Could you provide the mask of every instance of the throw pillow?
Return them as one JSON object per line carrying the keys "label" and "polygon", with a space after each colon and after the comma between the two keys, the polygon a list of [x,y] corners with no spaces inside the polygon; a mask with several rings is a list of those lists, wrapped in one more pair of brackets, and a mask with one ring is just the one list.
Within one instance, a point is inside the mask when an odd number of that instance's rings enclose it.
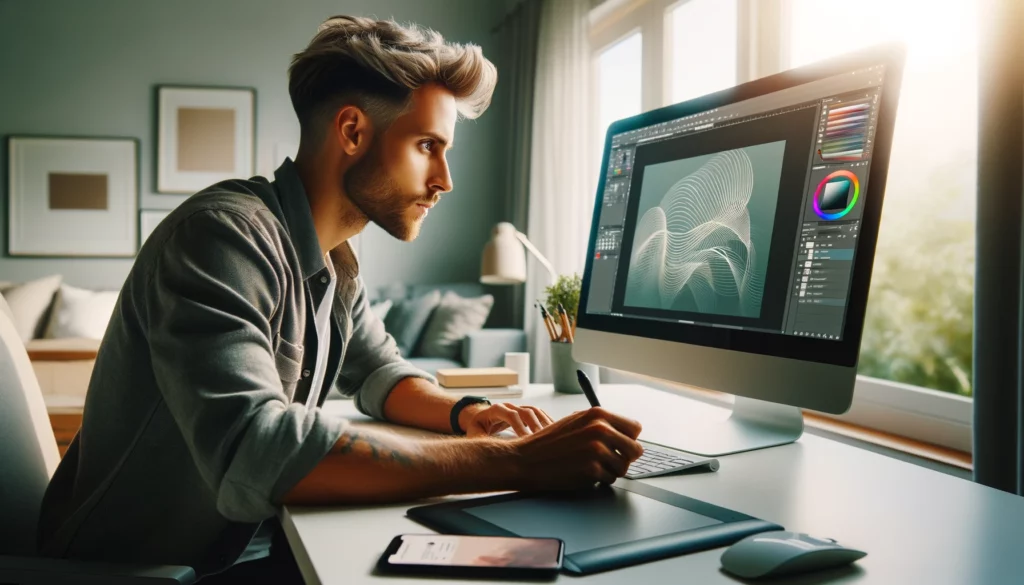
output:
{"label": "throw pillow", "polygon": [[62,277],[58,275],[53,275],[13,286],[2,293],[14,316],[14,325],[21,339],[26,343],[31,340],[42,336],[48,322],[47,318],[56,293],[61,283]]}
{"label": "throw pillow", "polygon": [[429,357],[459,360],[462,341],[469,333],[483,328],[494,302],[494,297],[489,294],[473,298],[464,298],[453,292],[447,291],[434,312],[422,336],[417,355]]}
{"label": "throw pillow", "polygon": [[416,344],[430,316],[441,300],[440,291],[434,290],[417,298],[400,301],[394,304],[389,311],[384,322],[386,331],[393,336],[403,357],[408,357]]}
{"label": "throw pillow", "polygon": [[60,288],[54,304],[54,315],[50,322],[46,337],[51,338],[81,338],[102,339],[114,311],[119,291],[95,291],[78,288],[64,284]]}
{"label": "throw pillow", "polygon": [[370,307],[371,311],[383,322],[394,303],[389,298],[388,300],[378,301],[371,304]]}
{"label": "throw pillow", "polygon": [[0,295],[0,313],[6,316],[8,320],[14,323],[15,317],[9,306],[1,293]]}

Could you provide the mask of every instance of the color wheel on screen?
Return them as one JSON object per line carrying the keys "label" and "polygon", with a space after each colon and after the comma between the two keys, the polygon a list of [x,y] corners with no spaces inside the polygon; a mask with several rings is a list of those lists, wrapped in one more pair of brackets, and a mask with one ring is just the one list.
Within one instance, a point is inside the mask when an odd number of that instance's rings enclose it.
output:
{"label": "color wheel on screen", "polygon": [[814,194],[813,203],[814,209],[817,215],[826,220],[834,220],[844,217],[853,209],[858,199],[860,189],[859,180],[855,174],[848,170],[839,170],[828,175],[819,183]]}

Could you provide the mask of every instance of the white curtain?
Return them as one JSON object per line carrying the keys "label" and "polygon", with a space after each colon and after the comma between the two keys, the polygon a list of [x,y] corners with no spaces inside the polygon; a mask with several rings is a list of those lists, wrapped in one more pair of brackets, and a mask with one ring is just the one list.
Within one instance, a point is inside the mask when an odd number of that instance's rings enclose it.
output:
{"label": "white curtain", "polygon": [[[591,56],[588,44],[588,16],[591,0],[546,0],[542,6],[537,54],[537,68],[532,130],[532,147],[530,172],[528,237],[550,261],[558,274],[582,273],[592,216],[598,161],[594,160],[594,122],[590,109],[591,79]],[[533,382],[551,381],[549,338],[534,304],[535,300],[543,298],[544,287],[552,283],[549,273],[532,258],[528,261],[525,324],[533,365]]]}

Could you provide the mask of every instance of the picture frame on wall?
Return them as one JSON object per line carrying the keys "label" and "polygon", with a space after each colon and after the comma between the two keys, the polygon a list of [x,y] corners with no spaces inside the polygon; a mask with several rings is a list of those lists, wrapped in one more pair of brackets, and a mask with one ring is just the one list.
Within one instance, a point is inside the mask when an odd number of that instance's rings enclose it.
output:
{"label": "picture frame on wall", "polygon": [[137,214],[139,194],[139,139],[124,137],[22,136],[8,136],[7,144],[8,208],[7,256],[58,257],[133,257],[137,251]]}
{"label": "picture frame on wall", "polygon": [[169,85],[157,85],[156,90],[156,131],[157,135],[155,189],[158,193],[192,194],[220,181],[236,178],[247,179],[255,174],[255,121],[256,93],[254,88]]}
{"label": "picture frame on wall", "polygon": [[171,210],[142,210],[139,214],[139,247],[140,251],[145,242],[162,220],[163,221],[171,212]]}

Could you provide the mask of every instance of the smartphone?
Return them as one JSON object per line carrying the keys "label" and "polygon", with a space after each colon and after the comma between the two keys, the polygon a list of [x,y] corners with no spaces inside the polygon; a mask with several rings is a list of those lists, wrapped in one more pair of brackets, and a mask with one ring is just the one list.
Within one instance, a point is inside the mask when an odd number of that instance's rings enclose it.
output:
{"label": "smartphone", "polygon": [[378,561],[378,568],[382,573],[409,575],[432,575],[461,577],[507,579],[554,579],[562,567],[564,548],[563,540],[554,538],[501,537],[427,534],[404,534],[395,537]]}

